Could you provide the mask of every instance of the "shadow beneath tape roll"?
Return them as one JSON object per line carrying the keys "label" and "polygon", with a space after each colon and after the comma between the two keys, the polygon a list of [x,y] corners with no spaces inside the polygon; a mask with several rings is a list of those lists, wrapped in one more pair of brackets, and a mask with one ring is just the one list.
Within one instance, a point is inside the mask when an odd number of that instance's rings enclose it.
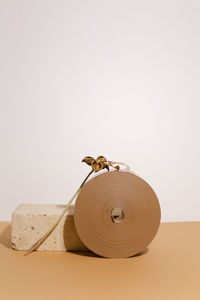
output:
{"label": "shadow beneath tape roll", "polygon": [[[103,257],[96,254],[91,251],[87,250],[89,251],[70,251],[70,253],[81,256],[93,257],[106,259],[111,259],[109,258]],[[144,250],[135,255],[128,257],[126,258],[130,258],[128,259],[132,258],[145,255],[149,251],[148,248]]]}
{"label": "shadow beneath tape roll", "polygon": [[147,247],[146,249],[142,251],[137,254],[135,254],[135,255],[130,257],[130,258],[133,257],[141,256],[146,254],[146,252],[147,254],[149,250],[148,249]]}
{"label": "shadow beneath tape roll", "polygon": [[81,256],[92,257],[101,258],[105,258],[103,257],[102,257],[89,250],[85,251],[69,251],[70,253]]}

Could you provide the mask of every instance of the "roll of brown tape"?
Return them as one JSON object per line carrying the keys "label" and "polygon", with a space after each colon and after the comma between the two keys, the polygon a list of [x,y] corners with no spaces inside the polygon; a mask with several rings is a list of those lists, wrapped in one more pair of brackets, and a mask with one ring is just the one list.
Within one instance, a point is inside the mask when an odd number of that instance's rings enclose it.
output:
{"label": "roll of brown tape", "polygon": [[155,236],[159,228],[161,212],[158,200],[152,188],[142,179],[131,172],[119,171],[113,171],[111,172],[103,173],[95,177],[86,183],[81,190],[77,198],[75,206],[74,220],[76,229],[79,236],[82,241],[88,249],[101,256],[110,258],[129,257],[137,254],[146,249]]}

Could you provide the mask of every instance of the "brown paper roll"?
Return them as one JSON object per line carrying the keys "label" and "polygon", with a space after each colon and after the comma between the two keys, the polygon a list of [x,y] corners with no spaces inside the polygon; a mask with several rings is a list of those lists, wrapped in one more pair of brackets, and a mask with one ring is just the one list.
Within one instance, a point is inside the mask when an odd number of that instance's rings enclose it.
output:
{"label": "brown paper roll", "polygon": [[160,206],[157,198],[151,187],[142,179],[131,172],[119,171],[113,171],[111,172],[103,173],[95,177],[86,183],[81,190],[76,200],[74,217],[75,225],[78,234],[83,243],[93,252],[101,256],[110,258],[125,257],[130,257],[146,249],[155,236],[158,230],[160,222]]}

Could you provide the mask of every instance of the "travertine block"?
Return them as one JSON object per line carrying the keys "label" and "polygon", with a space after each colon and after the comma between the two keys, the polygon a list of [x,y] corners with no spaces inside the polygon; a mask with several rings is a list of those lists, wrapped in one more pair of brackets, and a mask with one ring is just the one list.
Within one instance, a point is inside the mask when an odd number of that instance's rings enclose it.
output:
{"label": "travertine block", "polygon": [[[62,212],[65,206],[64,205],[40,204],[22,204],[17,207],[12,216],[12,247],[17,250],[27,250],[44,234],[48,231],[48,230],[54,223]],[[74,224],[74,207],[75,206],[71,205],[68,211],[55,229],[45,241],[37,250],[52,251],[86,251],[88,250],[81,241],[76,232]]]}

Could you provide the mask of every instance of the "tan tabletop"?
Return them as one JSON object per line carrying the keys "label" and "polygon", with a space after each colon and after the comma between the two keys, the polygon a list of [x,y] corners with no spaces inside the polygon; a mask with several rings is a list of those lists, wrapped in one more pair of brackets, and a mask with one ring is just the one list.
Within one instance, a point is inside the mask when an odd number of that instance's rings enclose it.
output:
{"label": "tan tabletop", "polygon": [[200,299],[200,222],[168,223],[162,223],[156,237],[144,254],[129,258],[117,259],[110,259],[98,257],[92,253],[48,252],[35,252],[30,255],[25,257],[23,251],[11,250],[10,233],[11,227],[10,223],[2,222],[0,225],[0,299],[4,300],[11,299],[30,300],[35,299],[39,300],[64,299],[86,300],[122,299],[126,300],[133,299],[163,300],[168,299],[185,300],[183,299],[191,300]]}

